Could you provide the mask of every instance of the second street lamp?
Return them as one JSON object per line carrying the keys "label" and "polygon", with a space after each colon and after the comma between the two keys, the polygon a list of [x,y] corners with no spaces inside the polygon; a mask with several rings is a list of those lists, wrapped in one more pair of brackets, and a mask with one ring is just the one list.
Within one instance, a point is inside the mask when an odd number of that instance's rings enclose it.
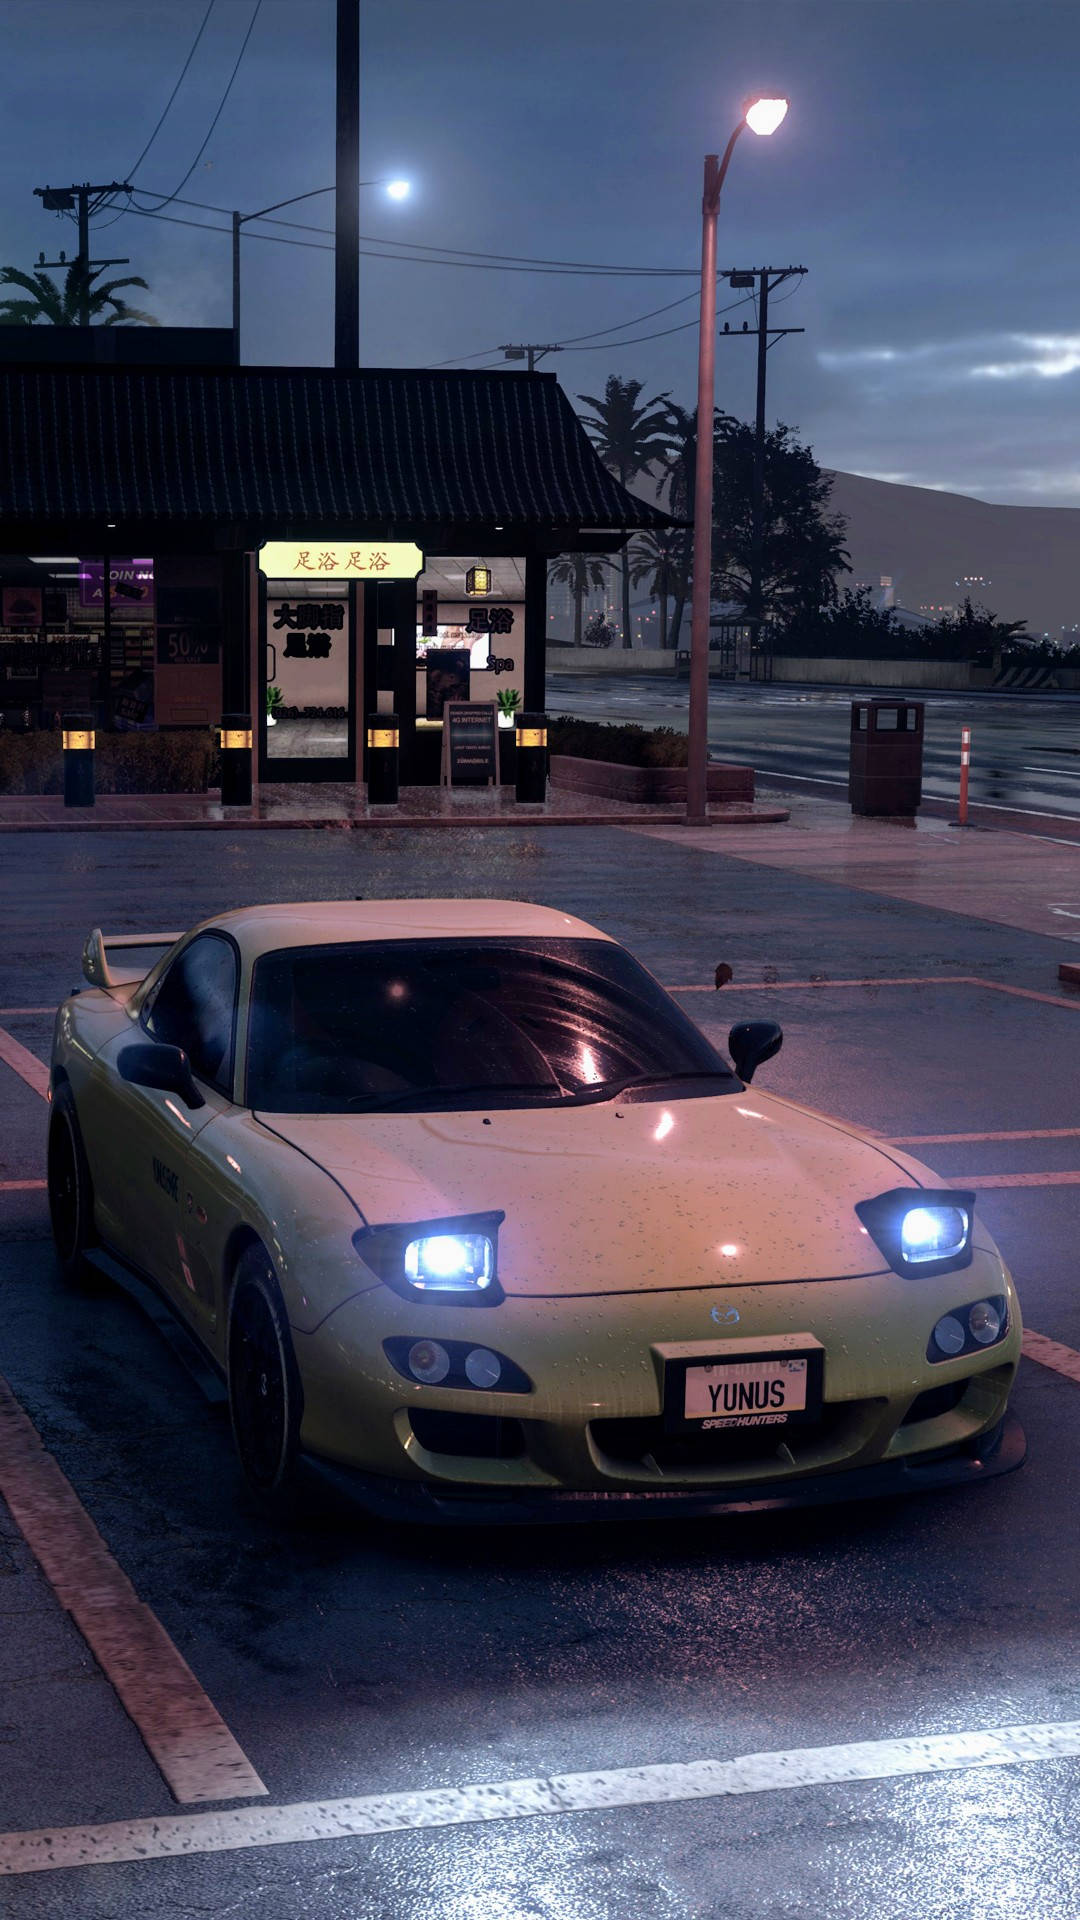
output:
{"label": "second street lamp", "polygon": [[[240,357],[240,239],[243,226],[251,222],[261,220],[285,207],[336,191],[334,185],[289,198],[252,213],[243,214],[238,211],[232,211],[232,325],[237,362]],[[405,199],[410,191],[410,183],[402,179],[381,179],[356,183],[359,188],[383,186],[390,198],[397,200]]]}
{"label": "second street lamp", "polygon": [[721,192],[736,142],[746,127],[762,137],[775,131],[787,113],[788,101],[780,96],[751,95],[721,157],[706,155],[704,174],[696,456],[694,502],[691,643],[688,728],[687,820],[701,823],[707,819],[708,690],[709,621],[710,617],[713,497],[713,431],[716,337],[716,223]]}

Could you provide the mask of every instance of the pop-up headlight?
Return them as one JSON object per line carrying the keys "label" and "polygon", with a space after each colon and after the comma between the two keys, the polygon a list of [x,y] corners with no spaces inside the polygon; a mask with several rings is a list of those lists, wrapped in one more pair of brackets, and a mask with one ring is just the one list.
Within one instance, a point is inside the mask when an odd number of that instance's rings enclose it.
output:
{"label": "pop-up headlight", "polygon": [[359,1229],[352,1239],[359,1255],[380,1278],[407,1298],[467,1305],[494,1305],[504,1297],[497,1276],[497,1230],[506,1216],[501,1210],[487,1213],[407,1223],[370,1226]]}
{"label": "pop-up headlight", "polygon": [[855,1212],[892,1268],[904,1277],[917,1277],[961,1269],[971,1264],[975,1194],[969,1191],[898,1188],[856,1205]]}
{"label": "pop-up headlight", "polygon": [[468,1287],[481,1292],[490,1286],[494,1271],[494,1242],[487,1234],[441,1233],[410,1239],[404,1247],[404,1272],[411,1284],[426,1291],[452,1292]]}

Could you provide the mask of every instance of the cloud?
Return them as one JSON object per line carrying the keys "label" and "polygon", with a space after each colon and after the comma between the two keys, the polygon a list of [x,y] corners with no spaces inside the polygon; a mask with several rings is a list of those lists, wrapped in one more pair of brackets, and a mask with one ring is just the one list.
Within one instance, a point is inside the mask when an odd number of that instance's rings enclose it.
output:
{"label": "cloud", "polygon": [[921,343],[906,347],[878,346],[819,351],[817,361],[827,371],[864,377],[864,383],[881,392],[901,386],[929,391],[966,384],[974,380],[1053,380],[1080,371],[1080,335],[1011,333]]}
{"label": "cloud", "polygon": [[1027,358],[1005,359],[974,366],[970,369],[971,377],[997,379],[1034,378],[1051,379],[1060,378],[1080,369],[1080,335],[1043,336],[1016,334],[1006,337],[1009,344],[1026,352]]}

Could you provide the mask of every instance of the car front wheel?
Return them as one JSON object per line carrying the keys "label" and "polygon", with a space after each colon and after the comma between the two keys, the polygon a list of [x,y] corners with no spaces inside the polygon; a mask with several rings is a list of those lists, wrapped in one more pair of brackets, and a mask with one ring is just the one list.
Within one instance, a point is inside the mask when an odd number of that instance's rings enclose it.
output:
{"label": "car front wheel", "polygon": [[252,1247],[242,1257],[231,1296],[228,1350],[228,1391],[234,1444],[248,1485],[263,1501],[286,1508],[295,1492],[298,1469],[302,1392],[284,1306],[271,1263],[263,1249]]}

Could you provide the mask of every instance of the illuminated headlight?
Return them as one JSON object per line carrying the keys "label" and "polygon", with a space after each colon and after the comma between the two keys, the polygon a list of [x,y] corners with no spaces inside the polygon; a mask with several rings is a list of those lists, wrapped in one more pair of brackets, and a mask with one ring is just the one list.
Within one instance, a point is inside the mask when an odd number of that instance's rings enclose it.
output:
{"label": "illuminated headlight", "polygon": [[975,1196],[973,1192],[904,1188],[894,1189],[857,1205],[854,1211],[894,1271],[911,1278],[958,1270],[971,1264]]}
{"label": "illuminated headlight", "polygon": [[909,1208],[902,1217],[900,1233],[901,1253],[909,1263],[922,1265],[932,1260],[951,1259],[964,1250],[970,1228],[970,1214],[966,1209],[956,1206],[920,1206]]}
{"label": "illuminated headlight", "polygon": [[363,1261],[380,1279],[411,1300],[442,1298],[449,1305],[494,1306],[504,1298],[498,1275],[498,1230],[505,1217],[502,1210],[445,1218],[361,1227],[353,1236],[353,1245]]}
{"label": "illuminated headlight", "polygon": [[434,1291],[460,1291],[466,1288],[482,1291],[490,1286],[494,1271],[494,1249],[490,1237],[480,1234],[435,1234],[409,1240],[404,1248],[404,1267],[406,1278],[416,1287]]}

